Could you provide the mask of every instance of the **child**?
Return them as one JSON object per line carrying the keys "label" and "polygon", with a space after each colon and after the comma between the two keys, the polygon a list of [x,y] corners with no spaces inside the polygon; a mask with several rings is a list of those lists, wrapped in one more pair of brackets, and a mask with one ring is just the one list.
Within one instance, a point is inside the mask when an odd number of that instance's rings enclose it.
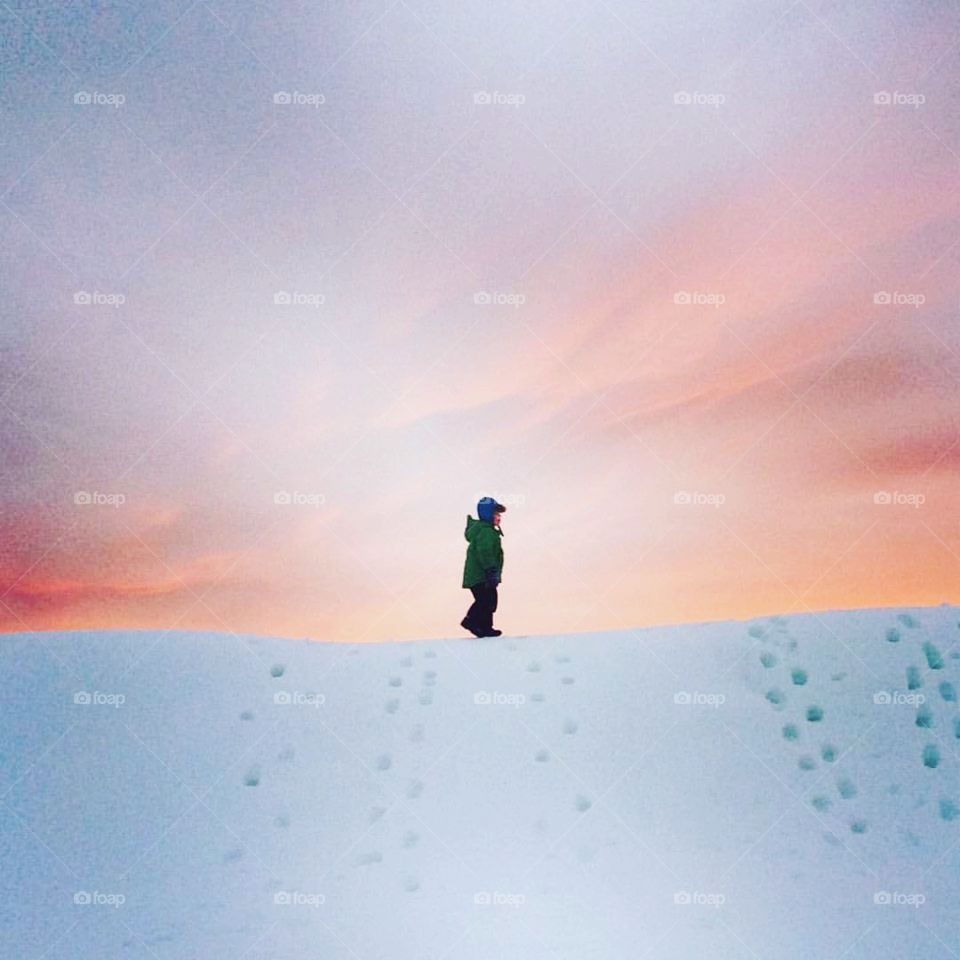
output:
{"label": "child", "polygon": [[503,564],[503,553],[501,541],[503,534],[500,528],[500,518],[506,508],[491,497],[484,497],[477,503],[477,520],[468,514],[464,535],[468,542],[462,586],[471,590],[474,601],[460,625],[478,637],[491,637],[500,636],[502,631],[493,628],[492,619],[497,607],[497,588],[501,580]]}

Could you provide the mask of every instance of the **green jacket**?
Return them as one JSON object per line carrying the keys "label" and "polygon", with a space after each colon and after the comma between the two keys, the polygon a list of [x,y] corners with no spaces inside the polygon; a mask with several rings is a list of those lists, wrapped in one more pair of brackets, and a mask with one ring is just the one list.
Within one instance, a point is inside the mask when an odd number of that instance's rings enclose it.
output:
{"label": "green jacket", "polygon": [[465,561],[462,587],[468,588],[485,581],[485,571],[494,567],[502,576],[503,560],[503,553],[501,541],[503,533],[489,522],[476,519],[468,514],[464,534],[468,544]]}

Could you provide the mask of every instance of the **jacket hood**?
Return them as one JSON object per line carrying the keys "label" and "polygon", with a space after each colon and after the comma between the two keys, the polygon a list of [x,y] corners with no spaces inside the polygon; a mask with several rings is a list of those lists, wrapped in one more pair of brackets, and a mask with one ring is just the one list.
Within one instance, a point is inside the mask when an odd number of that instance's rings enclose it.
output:
{"label": "jacket hood", "polygon": [[491,527],[496,530],[502,537],[502,531],[493,526],[491,522],[475,518],[471,515],[467,515],[464,535],[466,540],[472,542],[478,531],[484,527]]}

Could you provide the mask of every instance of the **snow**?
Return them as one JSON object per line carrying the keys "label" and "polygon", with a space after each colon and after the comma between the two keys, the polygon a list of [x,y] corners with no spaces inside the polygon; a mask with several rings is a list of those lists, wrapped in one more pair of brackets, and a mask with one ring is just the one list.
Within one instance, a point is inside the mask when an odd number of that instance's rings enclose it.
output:
{"label": "snow", "polygon": [[213,633],[101,632],[6,635],[3,641],[4,694],[1,709],[0,956],[14,958],[371,958],[768,958],[956,958],[960,919],[956,899],[960,852],[959,610],[945,607],[848,611],[591,634],[350,645]]}

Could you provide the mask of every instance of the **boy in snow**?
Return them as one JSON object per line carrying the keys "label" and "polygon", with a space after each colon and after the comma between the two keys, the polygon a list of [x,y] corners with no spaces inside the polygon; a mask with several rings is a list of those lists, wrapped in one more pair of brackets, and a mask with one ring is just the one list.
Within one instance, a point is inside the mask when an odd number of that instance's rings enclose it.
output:
{"label": "boy in snow", "polygon": [[468,514],[464,535],[468,543],[465,562],[462,587],[471,589],[474,601],[460,625],[478,637],[491,637],[500,636],[502,631],[493,628],[492,619],[497,607],[497,588],[501,580],[503,564],[502,533],[500,526],[501,515],[507,509],[491,497],[484,497],[477,503],[477,520]]}

